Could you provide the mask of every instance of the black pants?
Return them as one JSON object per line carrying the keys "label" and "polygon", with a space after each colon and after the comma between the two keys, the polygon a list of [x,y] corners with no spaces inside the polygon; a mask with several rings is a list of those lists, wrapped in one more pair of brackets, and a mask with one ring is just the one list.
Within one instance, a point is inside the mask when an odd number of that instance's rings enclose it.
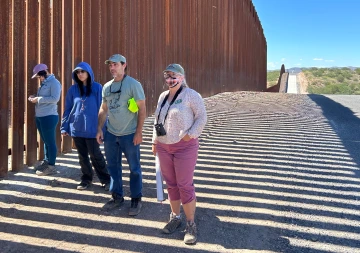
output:
{"label": "black pants", "polygon": [[[93,171],[90,162],[91,159],[92,164],[99,179],[102,184],[110,183],[110,176],[107,170],[105,160],[103,155],[101,152],[99,144],[95,138],[91,138],[73,137],[74,142],[78,151],[79,163],[81,167],[82,174],[81,181],[90,183],[93,179]],[[90,154],[90,160],[88,159]]]}

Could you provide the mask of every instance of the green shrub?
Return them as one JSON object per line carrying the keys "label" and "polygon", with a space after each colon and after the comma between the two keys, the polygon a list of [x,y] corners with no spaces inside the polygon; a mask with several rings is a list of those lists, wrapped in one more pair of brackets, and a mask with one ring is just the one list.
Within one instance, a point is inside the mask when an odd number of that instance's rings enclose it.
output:
{"label": "green shrub", "polygon": [[278,81],[278,79],[280,75],[280,71],[278,70],[274,71],[271,71],[267,72],[267,81],[269,82],[274,81]]}
{"label": "green shrub", "polygon": [[318,68],[314,67],[312,68],[303,68],[302,71],[307,79],[308,81],[308,85],[307,92],[314,94],[353,94],[360,95],[360,68],[353,69],[354,71],[349,68]]}
{"label": "green shrub", "polygon": [[336,79],[337,79],[338,82],[343,82],[345,78],[344,77],[343,75],[338,75]]}

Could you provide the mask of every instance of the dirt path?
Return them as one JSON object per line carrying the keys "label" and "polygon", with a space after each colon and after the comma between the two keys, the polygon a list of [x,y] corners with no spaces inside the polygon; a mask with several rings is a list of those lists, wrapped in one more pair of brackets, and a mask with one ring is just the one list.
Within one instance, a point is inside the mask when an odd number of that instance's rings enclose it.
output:
{"label": "dirt path", "polygon": [[299,84],[300,90],[300,94],[308,94],[307,89],[308,89],[308,85],[309,85],[308,81],[304,73],[302,72],[301,72],[296,75],[297,76],[297,80]]}
{"label": "dirt path", "polygon": [[[159,233],[168,218],[169,208],[167,200],[162,205],[156,201],[154,160],[150,147],[150,136],[152,129],[152,119],[147,119],[142,148],[142,162],[144,177],[144,209],[135,219],[128,216],[129,197],[124,207],[117,211],[109,213],[101,210],[101,206],[111,197],[96,182],[89,191],[75,191],[80,175],[75,152],[59,157],[58,176],[36,177],[31,167],[18,174],[9,173],[8,177],[0,181],[0,253],[19,252],[173,252],[344,252],[353,253],[360,252],[360,200],[359,160],[353,151],[359,148],[360,139],[342,139],[340,125],[325,115],[321,106],[307,95],[245,92],[220,94],[206,99],[208,123],[200,141],[201,145],[195,180],[198,200],[197,219],[199,236],[197,245],[188,246],[182,243],[183,232],[180,230],[169,236]],[[124,173],[125,189],[128,195],[128,173]],[[357,125],[359,118],[347,114],[353,123]],[[355,145],[348,146],[347,141]]]}

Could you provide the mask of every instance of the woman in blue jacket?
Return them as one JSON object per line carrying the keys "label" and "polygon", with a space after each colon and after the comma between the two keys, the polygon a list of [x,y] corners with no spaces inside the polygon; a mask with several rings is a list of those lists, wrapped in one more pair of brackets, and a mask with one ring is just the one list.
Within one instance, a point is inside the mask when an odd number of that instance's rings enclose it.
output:
{"label": "woman in blue jacket", "polygon": [[72,72],[72,77],[75,83],[68,90],[65,101],[65,106],[60,129],[63,136],[70,135],[73,139],[78,153],[82,174],[81,181],[77,188],[79,190],[85,190],[91,185],[94,175],[90,161],[90,160],[101,183],[105,188],[105,190],[109,190],[110,182],[110,177],[107,170],[105,160],[98,143],[96,139],[98,120],[98,113],[102,99],[102,86],[98,83],[94,81],[94,75],[91,66],[85,62],[80,62]]}

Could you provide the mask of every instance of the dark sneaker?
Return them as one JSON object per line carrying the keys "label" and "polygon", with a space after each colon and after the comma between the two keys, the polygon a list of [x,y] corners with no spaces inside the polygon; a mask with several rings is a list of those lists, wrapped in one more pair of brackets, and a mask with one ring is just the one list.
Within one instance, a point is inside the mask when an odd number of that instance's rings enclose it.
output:
{"label": "dark sneaker", "polygon": [[48,168],[48,161],[43,160],[39,165],[35,167],[35,171],[40,170],[41,171],[45,169],[47,166]]}
{"label": "dark sneaker", "polygon": [[109,191],[110,187],[110,182],[103,185],[105,191]]}
{"label": "dark sneaker", "polygon": [[181,217],[178,217],[174,214],[172,213],[171,212],[169,221],[162,230],[162,232],[166,234],[170,234],[176,231],[176,230],[179,226],[180,228],[181,222],[182,224]]}
{"label": "dark sneaker", "polygon": [[193,222],[187,222],[187,225],[185,230],[184,243],[187,244],[194,244],[196,242],[197,238],[197,231],[196,224]]}
{"label": "dark sneaker", "polygon": [[129,212],[129,216],[135,216],[139,214],[141,210],[142,206],[141,198],[132,198],[131,201],[131,206]]}
{"label": "dark sneaker", "polygon": [[124,202],[124,198],[122,197],[118,197],[114,198],[114,195],[102,208],[107,211],[110,211],[120,207]]}
{"label": "dark sneaker", "polygon": [[51,165],[47,165],[47,167],[41,170],[40,169],[36,171],[36,174],[39,176],[45,176],[50,175],[58,173],[57,172],[55,168],[55,166]]}
{"label": "dark sneaker", "polygon": [[89,182],[82,182],[77,186],[77,190],[85,190],[91,186],[91,183]]}

